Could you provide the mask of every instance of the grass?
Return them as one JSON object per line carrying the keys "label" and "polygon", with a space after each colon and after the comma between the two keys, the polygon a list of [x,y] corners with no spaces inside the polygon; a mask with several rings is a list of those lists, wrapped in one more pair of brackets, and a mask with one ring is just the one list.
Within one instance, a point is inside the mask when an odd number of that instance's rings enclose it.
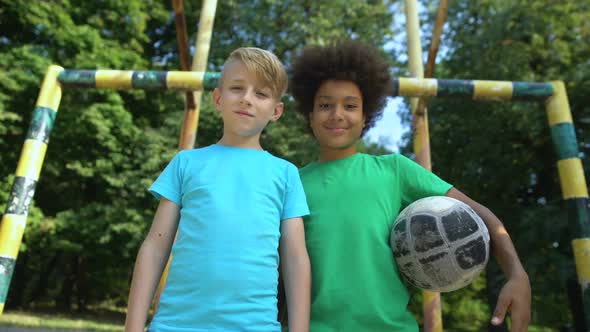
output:
{"label": "grass", "polygon": [[533,326],[529,326],[528,332],[556,332],[560,331],[556,328],[544,327]]}
{"label": "grass", "polygon": [[45,313],[14,311],[5,311],[0,318],[0,326],[16,326],[48,329],[78,331],[123,331],[123,321],[121,318],[107,317],[102,313],[87,313],[83,314],[65,313]]}
{"label": "grass", "polygon": [[[15,311],[6,311],[0,318],[0,326],[16,326],[37,328],[52,329],[62,331],[83,331],[87,332],[94,331],[123,331],[123,324],[124,318],[120,315],[111,313],[106,315],[104,312],[95,312],[83,314],[61,313],[46,313]],[[551,328],[535,326],[529,326],[529,332],[558,332],[557,328]],[[453,329],[444,329],[451,332],[460,331]]]}

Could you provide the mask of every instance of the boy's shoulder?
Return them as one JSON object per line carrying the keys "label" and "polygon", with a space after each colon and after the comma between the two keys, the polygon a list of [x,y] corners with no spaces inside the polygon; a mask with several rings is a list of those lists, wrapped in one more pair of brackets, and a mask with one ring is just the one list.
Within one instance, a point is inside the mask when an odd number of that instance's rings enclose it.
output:
{"label": "boy's shoulder", "polygon": [[215,144],[211,145],[196,148],[184,150],[179,151],[179,153],[185,154],[186,156],[190,156],[207,153],[210,153],[214,151]]}
{"label": "boy's shoulder", "polygon": [[176,153],[173,158],[173,163],[176,159],[176,162],[181,164],[182,165],[186,165],[187,162],[191,162],[192,160],[196,160],[200,159],[204,156],[203,155],[207,153],[206,147],[204,148],[199,148],[193,149],[181,150],[177,152]]}
{"label": "boy's shoulder", "polygon": [[371,155],[365,154],[365,156],[368,156],[374,158],[372,159],[381,160],[396,160],[402,158],[408,158],[403,155],[399,153],[391,152],[393,153],[389,153],[377,155]]}
{"label": "boy's shoulder", "polygon": [[283,158],[279,157],[276,156],[269,152],[267,152],[267,154],[270,160],[278,166],[297,171],[297,167],[291,162]]}
{"label": "boy's shoulder", "polygon": [[412,159],[400,153],[388,153],[390,154],[374,155],[366,155],[377,163],[387,164],[396,168],[405,166],[409,163],[411,164],[416,163]]}

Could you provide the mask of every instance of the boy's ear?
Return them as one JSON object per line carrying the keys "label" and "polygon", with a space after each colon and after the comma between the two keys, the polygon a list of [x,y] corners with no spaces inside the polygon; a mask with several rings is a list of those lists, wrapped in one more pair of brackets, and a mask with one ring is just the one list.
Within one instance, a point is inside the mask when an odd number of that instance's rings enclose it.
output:
{"label": "boy's ear", "polygon": [[219,88],[215,88],[213,92],[213,99],[216,110],[221,110],[220,101],[221,96],[221,92],[220,92]]}
{"label": "boy's ear", "polygon": [[279,102],[275,107],[274,112],[272,116],[270,121],[274,122],[275,121],[276,121],[280,118],[283,113],[284,109],[284,104],[281,102]]}

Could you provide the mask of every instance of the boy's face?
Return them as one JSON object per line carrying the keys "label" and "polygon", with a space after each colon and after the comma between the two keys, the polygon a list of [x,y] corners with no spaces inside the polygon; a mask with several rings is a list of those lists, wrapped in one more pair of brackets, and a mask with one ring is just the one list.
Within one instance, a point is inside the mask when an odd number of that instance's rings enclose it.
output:
{"label": "boy's face", "polygon": [[323,82],[318,89],[314,98],[314,106],[313,111],[309,114],[310,125],[315,136],[319,143],[320,147],[329,149],[344,150],[351,149],[355,150],[356,142],[360,137],[365,124],[364,125],[363,103],[361,91],[355,83],[350,81],[339,81],[329,80]]}
{"label": "boy's face", "polygon": [[224,135],[228,134],[235,135],[242,137],[260,134],[269,121],[277,121],[283,112],[283,104],[276,97],[272,95],[271,89],[267,86],[262,86],[253,73],[250,73],[242,62],[236,60],[228,63],[224,68],[222,86],[214,90],[213,97],[216,108],[221,112],[224,124]]}

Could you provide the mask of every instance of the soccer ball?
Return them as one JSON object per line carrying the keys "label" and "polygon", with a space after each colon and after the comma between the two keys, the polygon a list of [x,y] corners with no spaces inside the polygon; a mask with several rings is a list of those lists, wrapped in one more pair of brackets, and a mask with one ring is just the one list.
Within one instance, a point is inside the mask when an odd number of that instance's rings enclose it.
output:
{"label": "soccer ball", "polygon": [[398,269],[405,280],[415,287],[426,290],[438,292],[450,292],[464,287],[473,281],[484,269],[489,259],[490,251],[489,246],[490,238],[487,228],[481,218],[466,204],[455,199],[443,196],[434,196],[418,200],[408,206],[400,213],[393,226],[390,237],[390,243]]}

